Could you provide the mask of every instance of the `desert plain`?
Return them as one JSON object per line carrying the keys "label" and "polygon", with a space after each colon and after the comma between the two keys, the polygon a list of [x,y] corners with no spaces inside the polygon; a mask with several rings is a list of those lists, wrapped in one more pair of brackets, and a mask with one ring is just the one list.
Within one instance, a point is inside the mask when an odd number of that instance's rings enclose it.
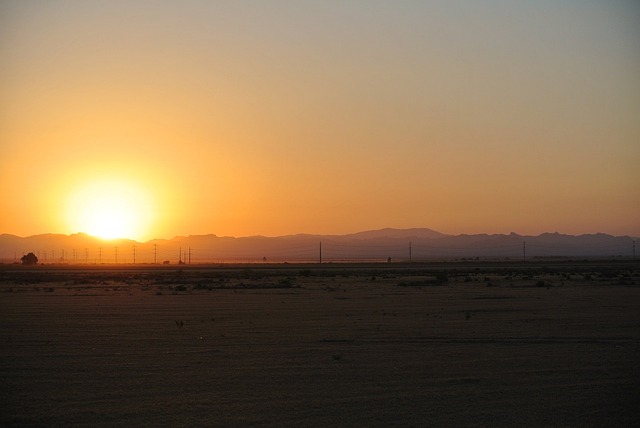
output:
{"label": "desert plain", "polygon": [[640,264],[620,260],[510,263],[460,263],[166,266],[0,266],[0,426],[638,426],[640,419]]}

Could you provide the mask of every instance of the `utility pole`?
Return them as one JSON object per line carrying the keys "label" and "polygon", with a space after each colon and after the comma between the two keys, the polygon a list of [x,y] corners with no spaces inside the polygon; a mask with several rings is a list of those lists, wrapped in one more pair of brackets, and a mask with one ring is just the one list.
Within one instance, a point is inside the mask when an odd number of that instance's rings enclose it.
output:
{"label": "utility pole", "polygon": [[320,242],[319,245],[319,264],[322,264],[322,242]]}
{"label": "utility pole", "polygon": [[136,262],[136,247],[134,244],[133,249],[133,264],[137,263]]}
{"label": "utility pole", "polygon": [[180,246],[179,249],[179,264],[182,264],[182,251]]}
{"label": "utility pole", "polygon": [[115,250],[115,264],[119,263],[118,262],[118,248],[116,245]]}
{"label": "utility pole", "polygon": [[89,263],[88,262],[88,248],[85,248],[85,264]]}
{"label": "utility pole", "polygon": [[99,263],[101,264],[102,249],[103,248],[99,247]]}
{"label": "utility pole", "polygon": [[188,264],[191,264],[191,247],[189,247],[188,252]]}
{"label": "utility pole", "polygon": [[154,244],[154,264],[157,264],[157,244]]}

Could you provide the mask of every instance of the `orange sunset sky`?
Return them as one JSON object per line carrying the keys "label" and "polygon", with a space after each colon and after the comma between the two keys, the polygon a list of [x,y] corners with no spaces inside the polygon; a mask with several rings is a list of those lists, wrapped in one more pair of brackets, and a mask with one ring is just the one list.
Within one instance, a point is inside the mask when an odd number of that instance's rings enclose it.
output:
{"label": "orange sunset sky", "polygon": [[85,232],[106,237],[122,236],[140,240],[209,233],[234,236],[309,233],[345,233],[385,227],[429,227],[445,233],[605,233],[640,236],[640,3],[631,0],[431,1],[217,1],[65,1],[4,1],[0,1],[0,232],[20,235]]}

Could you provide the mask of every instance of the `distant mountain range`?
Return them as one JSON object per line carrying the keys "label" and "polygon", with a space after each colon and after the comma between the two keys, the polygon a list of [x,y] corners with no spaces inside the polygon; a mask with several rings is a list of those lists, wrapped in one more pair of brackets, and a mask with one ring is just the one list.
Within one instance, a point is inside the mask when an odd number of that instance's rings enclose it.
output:
{"label": "distant mountain range", "polygon": [[388,228],[343,235],[315,235],[303,234],[273,237],[256,236],[244,237],[220,237],[212,234],[175,237],[171,239],[156,239],[142,243],[126,239],[104,240],[81,233],[69,235],[46,234],[23,237],[6,234],[0,235],[0,263],[17,263],[23,255],[32,252],[37,255],[40,263],[168,263],[255,262],[306,262],[375,261],[398,261],[482,259],[507,259],[516,260],[546,257],[618,257],[633,258],[636,238],[628,236],[614,236],[601,233],[576,236],[556,233],[546,233],[536,236],[525,236],[514,233],[504,234],[447,235],[427,228],[401,229]]}

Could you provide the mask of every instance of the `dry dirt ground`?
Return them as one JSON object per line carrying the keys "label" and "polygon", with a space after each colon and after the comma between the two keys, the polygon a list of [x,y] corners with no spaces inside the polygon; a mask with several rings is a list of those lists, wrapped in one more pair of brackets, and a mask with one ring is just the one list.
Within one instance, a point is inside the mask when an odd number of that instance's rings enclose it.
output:
{"label": "dry dirt ground", "polygon": [[629,262],[608,265],[593,263],[564,264],[462,265],[274,266],[155,268],[93,268],[0,266],[0,426],[589,426],[638,426],[640,419],[640,265]]}

